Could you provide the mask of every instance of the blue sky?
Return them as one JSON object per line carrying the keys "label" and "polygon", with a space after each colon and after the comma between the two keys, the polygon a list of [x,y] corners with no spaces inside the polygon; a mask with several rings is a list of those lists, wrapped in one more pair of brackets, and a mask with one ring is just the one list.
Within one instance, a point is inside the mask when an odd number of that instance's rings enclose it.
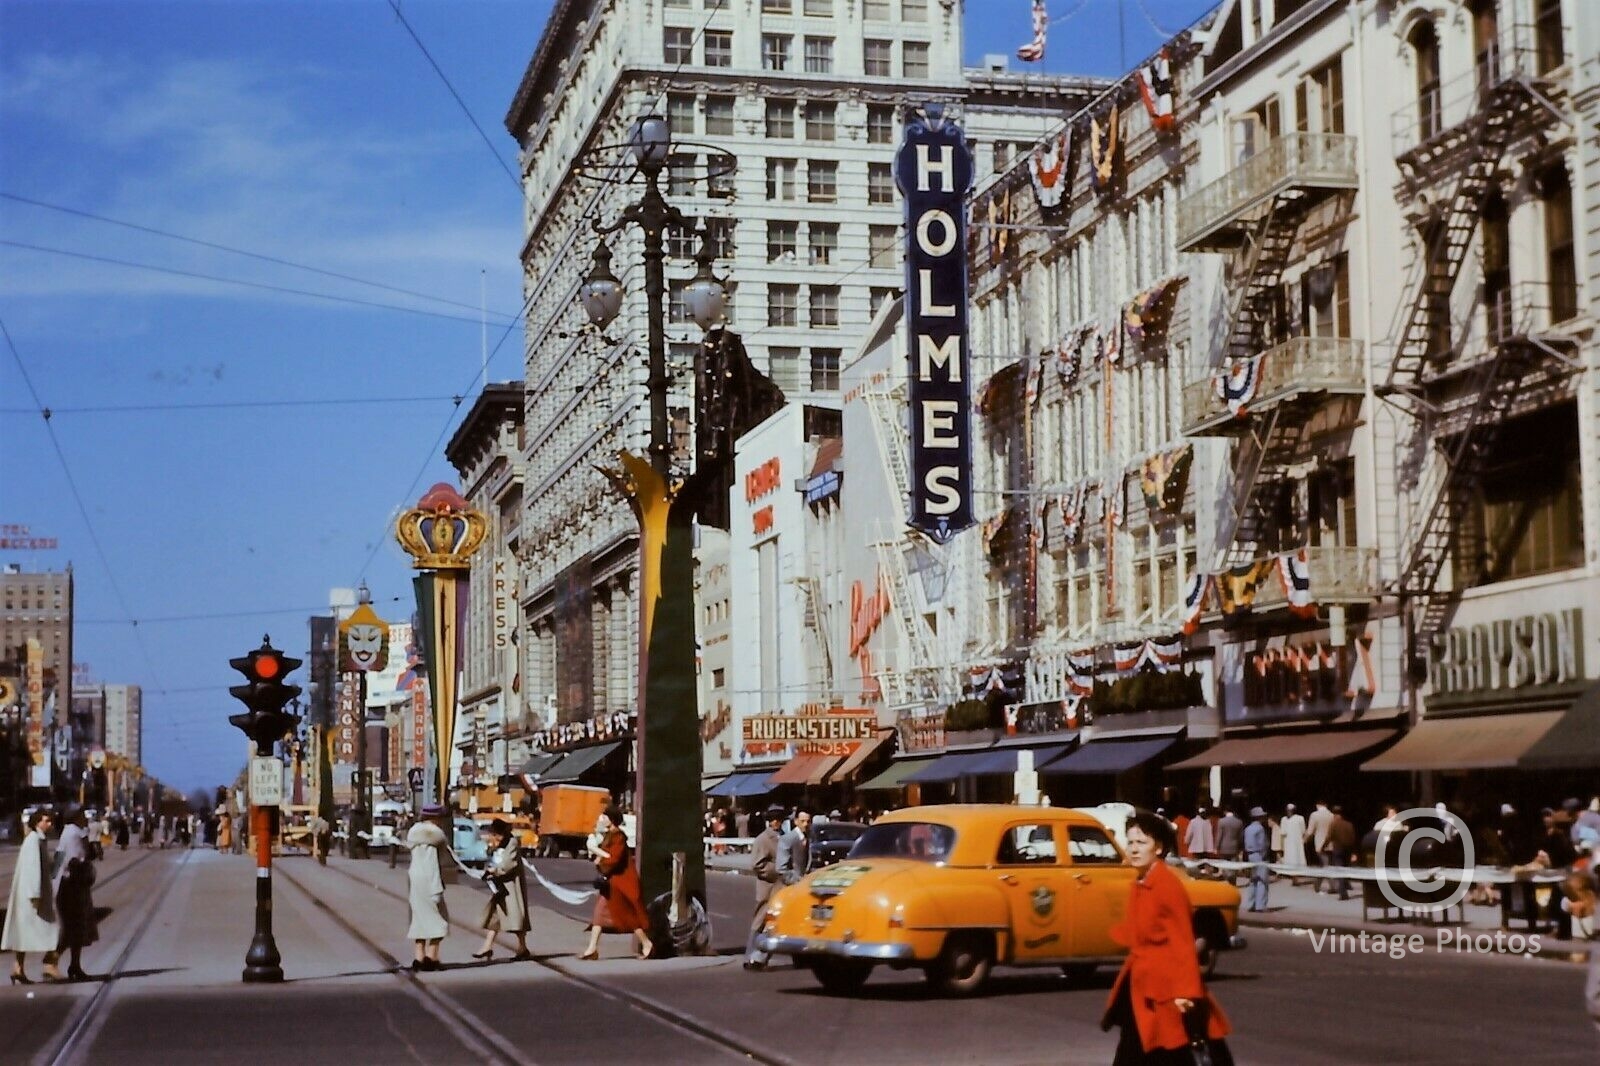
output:
{"label": "blue sky", "polygon": [[[1,557],[29,568],[76,569],[78,659],[100,680],[145,686],[145,764],[182,789],[230,780],[240,763],[244,739],[228,725],[228,658],[255,646],[264,631],[294,655],[305,650],[305,618],[326,602],[328,588],[367,579],[381,615],[398,621],[411,613],[408,563],[388,534],[391,518],[433,482],[452,478],[441,448],[458,412],[450,398],[475,391],[485,346],[492,380],[520,377],[520,334],[506,329],[520,302],[516,256],[522,236],[513,144],[500,122],[542,29],[550,2],[404,2],[400,9],[496,149],[485,144],[386,1],[97,3],[0,0],[0,253],[0,316],[22,366],[0,339],[0,519],[59,539],[60,550]],[[1211,5],[1184,0],[1124,0],[1098,0],[1054,0],[1045,71],[1114,74],[1161,43],[1155,28],[1179,29]],[[968,0],[967,59],[1013,50],[1030,36],[1027,0]],[[316,268],[321,274],[160,236],[152,229]],[[195,406],[315,400],[316,406]],[[57,208],[146,227],[135,230]],[[54,412],[47,427],[32,398]],[[489,308],[486,346],[479,301]]]}

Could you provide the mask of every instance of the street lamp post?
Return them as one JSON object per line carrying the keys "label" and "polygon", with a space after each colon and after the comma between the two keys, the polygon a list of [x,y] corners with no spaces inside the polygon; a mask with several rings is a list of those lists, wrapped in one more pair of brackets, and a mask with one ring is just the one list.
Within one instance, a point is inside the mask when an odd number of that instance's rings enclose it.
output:
{"label": "street lamp post", "polygon": [[[661,195],[660,176],[672,149],[667,120],[653,113],[636,121],[627,148],[635,166],[621,184],[643,179],[643,194],[608,224],[594,219],[591,226],[601,238],[635,224],[641,229],[647,316],[647,389],[650,431],[647,463],[623,452],[620,471],[606,471],[631,504],[640,527],[640,673],[635,802],[641,877],[646,903],[654,905],[671,891],[665,919],[674,922],[673,941],[682,952],[708,950],[707,925],[689,900],[704,900],[704,872],[699,811],[701,760],[698,705],[694,664],[692,521],[697,503],[684,478],[674,478],[668,408],[670,377],[666,361],[665,268],[667,231],[687,229],[691,221]],[[611,269],[611,252],[601,241],[578,297],[592,324],[602,331],[621,310],[624,288]],[[726,290],[711,272],[708,242],[702,241],[701,271],[684,293],[692,314],[704,329],[721,320]],[[617,183],[615,163],[595,157],[578,161],[580,175]],[[730,173],[734,165],[730,154],[711,146],[697,146],[706,152],[706,178]]]}

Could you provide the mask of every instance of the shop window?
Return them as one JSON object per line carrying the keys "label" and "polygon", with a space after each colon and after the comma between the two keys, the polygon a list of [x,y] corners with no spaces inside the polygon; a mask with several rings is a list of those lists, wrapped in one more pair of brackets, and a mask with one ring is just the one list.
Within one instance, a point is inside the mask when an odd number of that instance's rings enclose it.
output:
{"label": "shop window", "polygon": [[1506,421],[1499,429],[1484,473],[1466,506],[1455,548],[1456,579],[1461,585],[1486,584],[1583,566],[1584,547],[1577,408],[1571,402]]}

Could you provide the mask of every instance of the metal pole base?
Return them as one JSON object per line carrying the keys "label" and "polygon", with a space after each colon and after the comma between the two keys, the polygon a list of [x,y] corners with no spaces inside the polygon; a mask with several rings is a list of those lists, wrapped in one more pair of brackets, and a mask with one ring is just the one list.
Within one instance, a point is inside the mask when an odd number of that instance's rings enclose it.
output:
{"label": "metal pole base", "polygon": [[280,983],[284,981],[284,972],[281,966],[281,958],[271,933],[258,933],[253,939],[246,957],[246,966],[241,976],[245,983]]}

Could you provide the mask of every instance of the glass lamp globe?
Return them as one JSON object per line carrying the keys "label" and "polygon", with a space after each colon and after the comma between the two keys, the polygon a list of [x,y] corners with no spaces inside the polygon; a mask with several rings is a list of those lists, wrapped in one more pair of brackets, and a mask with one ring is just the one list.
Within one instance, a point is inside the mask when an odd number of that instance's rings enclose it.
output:
{"label": "glass lamp globe", "polygon": [[658,172],[666,163],[670,149],[670,129],[666,118],[656,114],[649,114],[638,119],[630,133],[630,143],[637,166],[648,173]]}

